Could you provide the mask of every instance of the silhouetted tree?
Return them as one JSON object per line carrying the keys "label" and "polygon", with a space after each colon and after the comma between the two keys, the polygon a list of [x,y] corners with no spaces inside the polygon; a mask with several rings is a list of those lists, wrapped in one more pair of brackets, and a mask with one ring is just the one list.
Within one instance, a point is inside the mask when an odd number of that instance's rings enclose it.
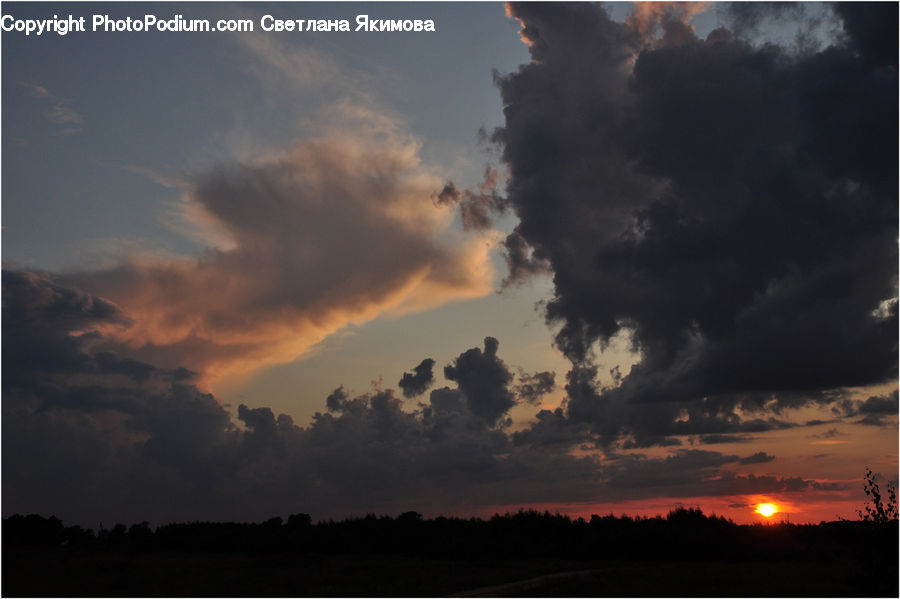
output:
{"label": "silhouetted tree", "polygon": [[297,513],[289,516],[286,524],[289,529],[296,530],[310,528],[312,524],[312,519],[310,515],[305,513]]}
{"label": "silhouetted tree", "polygon": [[107,538],[110,543],[121,543],[126,539],[127,529],[125,525],[118,522],[109,533]]}
{"label": "silhouetted tree", "polygon": [[896,492],[896,487],[889,483],[887,485],[887,489],[888,497],[886,502],[882,499],[880,487],[876,481],[876,476],[871,469],[867,467],[864,488],[864,490],[870,501],[870,505],[866,505],[863,510],[858,510],[859,517],[864,521],[869,521],[882,524],[898,520],[898,506]]}
{"label": "silhouetted tree", "polygon": [[405,523],[415,522],[421,520],[423,515],[415,511],[408,511],[403,513],[398,516],[398,522]]}

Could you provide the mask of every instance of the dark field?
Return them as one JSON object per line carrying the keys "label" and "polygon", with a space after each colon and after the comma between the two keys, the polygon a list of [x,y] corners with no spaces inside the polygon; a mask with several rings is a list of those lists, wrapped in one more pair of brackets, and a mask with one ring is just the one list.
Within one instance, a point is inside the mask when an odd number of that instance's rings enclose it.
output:
{"label": "dark field", "polygon": [[4,520],[2,596],[444,596],[453,594],[483,596],[898,596],[897,524],[840,522],[806,525],[741,526],[691,510],[675,510],[666,518],[639,519],[604,517],[573,521],[561,516],[525,512],[483,520],[444,519],[424,520],[412,512],[396,518],[368,518],[312,524],[306,515],[292,516],[286,524],[277,518],[262,524],[200,523],[161,526],[155,530],[143,525],[121,526],[97,534],[50,519],[17,516]]}

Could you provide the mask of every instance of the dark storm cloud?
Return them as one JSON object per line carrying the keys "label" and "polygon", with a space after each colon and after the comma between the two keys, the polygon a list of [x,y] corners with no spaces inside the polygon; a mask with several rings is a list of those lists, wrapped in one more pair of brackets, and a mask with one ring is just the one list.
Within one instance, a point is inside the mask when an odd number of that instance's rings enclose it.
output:
{"label": "dark storm cloud", "polygon": [[[893,5],[837,6],[834,13],[843,20],[844,41],[818,52],[789,52],[771,44],[757,48],[722,29],[701,40],[678,18],[656,10],[659,27],[631,27],[611,21],[601,6],[585,4],[551,5],[528,3],[511,7],[529,43],[533,62],[497,79],[504,103],[505,125],[493,133],[510,173],[506,194],[520,220],[517,231],[537,259],[550,262],[556,293],[547,306],[547,320],[558,327],[557,344],[576,366],[569,376],[568,418],[590,424],[606,440],[632,436],[636,446],[671,442],[672,434],[744,434],[788,426],[774,417],[740,416],[738,408],[778,414],[782,409],[837,401],[836,388],[880,383],[896,377],[897,283],[897,7]],[[642,358],[615,388],[598,389],[590,366],[595,349],[626,332]]]}
{"label": "dark storm cloud", "polygon": [[484,350],[473,348],[462,353],[450,364],[445,367],[444,375],[448,380],[456,382],[464,395],[470,411],[490,424],[496,423],[515,403],[515,398],[509,387],[514,377],[503,361],[497,355],[499,343],[494,337],[485,337],[484,342]]}
{"label": "dark storm cloud", "polygon": [[898,6],[894,4],[881,5],[870,2],[842,2],[834,5],[834,9],[841,20],[850,47],[860,53],[867,63],[878,65],[897,65],[897,30]]}
{"label": "dark storm cloud", "polygon": [[434,380],[433,367],[435,363],[434,359],[427,358],[414,368],[413,373],[404,373],[398,384],[402,391],[405,397],[410,398],[424,393]]}

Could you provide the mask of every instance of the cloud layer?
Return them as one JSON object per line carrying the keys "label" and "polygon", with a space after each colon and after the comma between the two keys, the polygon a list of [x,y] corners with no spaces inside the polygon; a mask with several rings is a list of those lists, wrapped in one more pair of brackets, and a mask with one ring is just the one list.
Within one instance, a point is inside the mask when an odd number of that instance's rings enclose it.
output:
{"label": "cloud layer", "polygon": [[568,443],[550,443],[551,420],[542,414],[532,430],[508,434],[505,419],[511,407],[531,399],[517,394],[516,388],[548,377],[531,375],[514,376],[498,355],[499,342],[486,338],[484,349],[471,348],[447,365],[460,385],[431,390],[426,403],[403,402],[392,389],[378,389],[352,397],[341,387],[326,399],[326,409],[304,427],[266,407],[238,406],[235,421],[211,395],[199,392],[188,369],[166,369],[102,350],[104,325],[126,318],[114,305],[98,297],[60,285],[44,274],[5,271],[3,275],[3,346],[19,350],[3,352],[3,437],[4,514],[40,512],[94,527],[97,523],[205,519],[260,519],[302,511],[321,518],[376,512],[470,513],[528,504],[613,501],[638,498],[829,490],[811,480],[743,474],[740,467],[773,460],[765,453],[740,456],[700,450],[678,450],[663,458],[631,454],[570,456]]}

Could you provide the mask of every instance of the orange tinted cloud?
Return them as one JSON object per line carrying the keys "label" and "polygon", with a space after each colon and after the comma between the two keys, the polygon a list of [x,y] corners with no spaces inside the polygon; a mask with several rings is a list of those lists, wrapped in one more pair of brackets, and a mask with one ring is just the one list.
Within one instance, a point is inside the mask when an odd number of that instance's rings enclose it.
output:
{"label": "orange tinted cloud", "polygon": [[525,44],[529,46],[533,45],[533,40],[529,39],[525,32],[525,23],[515,15],[510,2],[505,2],[504,5],[505,14],[508,18],[516,20],[520,24],[521,28],[519,31],[519,39]]}
{"label": "orange tinted cloud", "polygon": [[451,230],[452,208],[434,205],[430,197],[442,182],[419,164],[417,142],[388,124],[380,123],[371,130],[338,131],[302,142],[287,151],[256,161],[222,166],[193,179],[185,199],[195,225],[202,221],[226,242],[196,258],[134,257],[114,268],[68,275],[68,282],[115,301],[132,320],[132,325],[104,330],[107,336],[129,347],[140,357],[160,364],[181,365],[200,371],[206,381],[296,359],[311,346],[349,323],[362,323],[388,311],[394,314],[427,309],[449,301],[482,296],[490,292],[494,273],[488,257],[494,233],[467,235]]}

